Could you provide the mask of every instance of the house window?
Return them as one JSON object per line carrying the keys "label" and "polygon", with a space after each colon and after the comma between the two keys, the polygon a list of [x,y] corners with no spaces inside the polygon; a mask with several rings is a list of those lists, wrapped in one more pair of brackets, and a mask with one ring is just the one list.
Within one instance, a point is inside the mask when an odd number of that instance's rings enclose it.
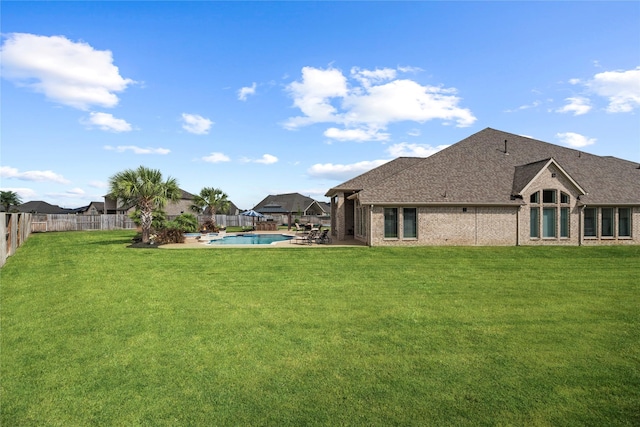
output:
{"label": "house window", "polygon": [[539,202],[539,192],[534,192],[536,193],[531,194],[530,199],[530,203],[534,204],[538,204]]}
{"label": "house window", "polygon": [[597,237],[597,208],[584,208],[584,237]]}
{"label": "house window", "polygon": [[568,204],[570,203],[570,199],[569,195],[563,192],[561,192],[560,203],[563,204]]}
{"label": "house window", "polygon": [[601,211],[602,218],[601,219],[601,235],[604,237],[614,237],[614,208],[602,208]]}
{"label": "house window", "polygon": [[530,237],[533,238],[538,238],[540,237],[539,230],[539,208],[535,207],[536,208],[531,208],[530,213]]}
{"label": "house window", "polygon": [[570,209],[565,207],[562,207],[560,211],[560,236],[561,238],[565,238],[569,237],[569,227]]}
{"label": "house window", "polygon": [[556,203],[556,190],[543,190],[543,203]]}
{"label": "house window", "polygon": [[552,208],[545,207],[543,210],[543,222],[542,226],[543,232],[543,238],[552,238],[556,237],[556,208]]}
{"label": "house window", "polygon": [[398,217],[397,208],[384,208],[384,238],[398,238]]}
{"label": "house window", "polygon": [[403,208],[403,238],[417,238],[417,212],[416,208]]}
{"label": "house window", "polygon": [[631,208],[618,208],[618,237],[631,237]]}

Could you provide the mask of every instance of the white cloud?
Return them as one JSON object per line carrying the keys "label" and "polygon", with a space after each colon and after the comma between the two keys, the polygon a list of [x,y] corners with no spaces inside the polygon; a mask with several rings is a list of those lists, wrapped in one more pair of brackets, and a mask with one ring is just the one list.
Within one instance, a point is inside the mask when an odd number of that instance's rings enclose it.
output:
{"label": "white cloud", "polygon": [[398,143],[400,144],[395,144],[389,147],[387,151],[391,156],[396,157],[428,157],[437,152],[449,147],[449,145],[440,145],[433,147],[429,145],[424,144],[420,144]]}
{"label": "white cloud", "polygon": [[242,101],[246,101],[247,97],[250,95],[254,95],[256,91],[257,83],[253,82],[251,87],[242,87],[238,92],[238,99]]}
{"label": "white cloud", "polygon": [[589,138],[579,134],[571,132],[566,132],[564,133],[557,133],[556,136],[560,142],[571,147],[579,148],[594,144],[595,144],[596,140],[595,138]]}
{"label": "white cloud", "polygon": [[448,122],[457,122],[458,127],[466,127],[474,123],[476,119],[469,110],[456,107],[460,99],[454,95],[457,90],[430,86],[423,86],[411,80],[395,80],[385,84],[368,88],[367,93],[362,95],[349,96],[344,102],[344,106],[349,112],[347,116],[348,122],[359,123],[365,123],[372,125],[384,126],[389,122],[410,121],[423,122],[435,119],[439,119]]}
{"label": "white cloud", "polygon": [[10,33],[1,48],[3,77],[25,87],[44,94],[48,99],[61,104],[84,110],[93,105],[104,107],[113,107],[118,104],[119,100],[115,93],[123,91],[135,81],[120,76],[118,67],[114,65],[111,51],[96,50],[86,42],[74,42],[62,36],[45,36],[23,33]]}
{"label": "white cloud", "polygon": [[609,103],[607,111],[613,113],[629,112],[636,108],[640,107],[640,66],[634,69],[623,71],[609,71],[596,74],[591,80],[586,83],[586,86],[598,95],[607,98]]}
{"label": "white cloud", "polygon": [[183,129],[190,133],[201,135],[208,133],[213,123],[212,121],[199,115],[195,114],[191,114],[183,113],[182,115],[183,125]]}
{"label": "white cloud", "polygon": [[536,100],[529,104],[522,105],[514,109],[508,110],[504,112],[510,113],[539,107],[542,103],[541,101],[537,100]]}
{"label": "white cloud", "polygon": [[321,122],[332,122],[337,120],[336,114],[337,110],[330,102],[330,98],[341,98],[347,96],[348,92],[347,85],[347,80],[340,70],[330,68],[326,70],[318,69],[311,67],[304,67],[302,70],[302,82],[292,82],[287,88],[294,100],[294,106],[300,109],[305,116],[291,118],[285,123],[285,127],[289,129],[294,129],[298,127]]}
{"label": "white cloud", "polygon": [[216,152],[212,152],[211,154],[202,158],[203,161],[210,163],[215,163],[226,162],[231,161],[229,157],[222,153]]}
{"label": "white cloud", "polygon": [[391,80],[395,78],[397,74],[397,70],[388,68],[372,70],[361,69],[357,67],[353,67],[351,70],[351,74],[353,78],[357,80],[365,87],[370,87],[372,84],[381,83],[385,81]]}
{"label": "white cloud", "polygon": [[268,154],[264,154],[261,158],[257,159],[253,159],[246,157],[241,158],[240,161],[244,163],[250,163],[269,164],[273,164],[279,161],[279,159],[275,156]]}
{"label": "white cloud", "polygon": [[91,112],[89,118],[81,122],[90,127],[97,127],[102,130],[109,131],[117,133],[124,132],[128,132],[132,130],[131,125],[122,119],[115,118],[112,114],[99,112]]}
{"label": "white cloud", "polygon": [[48,170],[46,171],[31,171],[19,172],[18,169],[6,166],[0,166],[0,177],[6,178],[10,178],[28,181],[47,182],[54,182],[64,184],[68,184],[70,181],[66,179],[61,175]]}
{"label": "white cloud", "polygon": [[278,158],[275,156],[269,154],[265,154],[259,159],[255,160],[255,163],[268,164],[273,164],[277,162],[278,162]]}
{"label": "white cloud", "polygon": [[293,129],[316,123],[333,123],[345,126],[344,132],[334,127],[327,131],[345,140],[351,133],[356,141],[361,141],[365,133],[352,131],[359,128],[368,131],[373,140],[381,140],[377,131],[384,131],[390,122],[413,121],[420,123],[432,120],[441,120],[448,124],[454,123],[459,127],[469,126],[477,120],[470,110],[459,107],[460,98],[456,96],[456,89],[437,86],[424,86],[414,81],[405,79],[396,79],[398,70],[388,69],[365,70],[354,67],[351,71],[351,85],[340,70],[333,68],[323,69],[303,67],[301,81],[292,82],[287,88],[293,99],[293,105],[299,109],[304,115],[290,118],[283,124],[286,129]]}
{"label": "white cloud", "polygon": [[29,188],[19,187],[1,187],[0,190],[5,191],[11,191],[17,193],[23,202],[25,202],[36,197],[37,193],[33,190]]}
{"label": "white cloud", "polygon": [[390,160],[375,160],[373,161],[364,161],[351,164],[333,164],[329,163],[312,165],[307,171],[309,175],[315,178],[322,178],[338,180],[347,180],[377,167],[389,161]]}
{"label": "white cloud", "polygon": [[381,133],[376,129],[340,129],[333,127],[325,130],[324,135],[325,137],[342,141],[355,141],[359,142],[370,141],[387,141],[391,135],[387,133]]}
{"label": "white cloud", "polygon": [[75,197],[76,196],[81,196],[85,195],[85,191],[82,189],[77,187],[66,191],[65,194]]}
{"label": "white cloud", "polygon": [[170,149],[160,148],[149,148],[151,147],[144,148],[136,146],[119,146],[115,147],[106,145],[108,146],[104,146],[104,150],[115,151],[121,153],[128,151],[132,151],[135,154],[154,154],[165,155],[170,153]]}
{"label": "white cloud", "polygon": [[555,111],[562,113],[573,112],[574,116],[582,115],[588,113],[591,109],[590,101],[588,98],[580,97],[569,97],[564,100],[568,102],[565,106]]}
{"label": "white cloud", "polygon": [[75,188],[60,192],[51,192],[46,194],[47,198],[64,199],[68,199],[72,200],[73,199],[83,198],[87,195],[84,190],[80,188]]}

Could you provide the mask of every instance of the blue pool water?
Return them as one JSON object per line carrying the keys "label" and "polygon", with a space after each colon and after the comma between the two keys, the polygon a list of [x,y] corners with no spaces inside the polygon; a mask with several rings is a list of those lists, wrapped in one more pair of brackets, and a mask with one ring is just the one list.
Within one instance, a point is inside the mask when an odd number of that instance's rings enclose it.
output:
{"label": "blue pool water", "polygon": [[220,239],[210,241],[209,244],[214,245],[268,245],[277,242],[290,240],[294,237],[280,234],[246,234],[242,235],[226,236]]}

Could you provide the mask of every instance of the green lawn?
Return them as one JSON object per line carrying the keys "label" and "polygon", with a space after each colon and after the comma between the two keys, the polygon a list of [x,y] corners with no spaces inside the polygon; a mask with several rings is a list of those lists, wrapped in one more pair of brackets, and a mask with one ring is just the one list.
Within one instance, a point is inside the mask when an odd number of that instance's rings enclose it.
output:
{"label": "green lawn", "polygon": [[236,426],[394,426],[507,426],[640,426],[640,247],[378,248],[357,247],[175,250],[126,248],[134,233],[122,231],[33,234],[1,270],[0,425],[5,426],[137,426]]}

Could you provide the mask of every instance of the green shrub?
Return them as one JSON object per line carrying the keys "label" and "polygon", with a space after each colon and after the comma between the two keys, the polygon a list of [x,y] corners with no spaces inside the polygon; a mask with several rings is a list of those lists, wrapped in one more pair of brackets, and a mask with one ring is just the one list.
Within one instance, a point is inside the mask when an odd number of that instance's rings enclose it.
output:
{"label": "green shrub", "polygon": [[173,228],[179,228],[184,232],[189,233],[198,231],[198,221],[195,215],[188,213],[182,214],[176,218],[172,221],[173,225],[177,225]]}

